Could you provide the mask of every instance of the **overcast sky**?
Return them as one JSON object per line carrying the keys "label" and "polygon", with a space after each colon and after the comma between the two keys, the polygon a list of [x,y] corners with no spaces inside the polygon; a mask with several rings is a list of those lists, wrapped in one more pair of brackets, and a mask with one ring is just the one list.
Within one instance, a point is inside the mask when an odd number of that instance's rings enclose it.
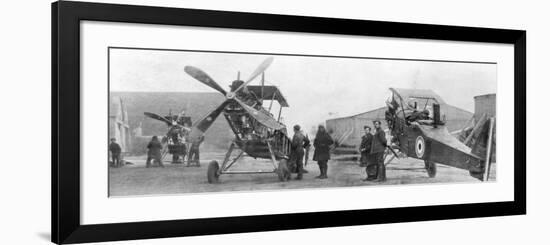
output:
{"label": "overcast sky", "polygon": [[[447,62],[411,61],[349,58],[316,57],[219,53],[114,49],[110,51],[110,91],[138,91],[153,92],[157,91],[190,92],[217,92],[184,73],[184,66],[189,65],[202,69],[227,90],[231,82],[237,78],[237,72],[241,71],[241,79],[245,80],[265,58],[273,56],[274,60],[265,73],[266,84],[277,85],[291,106],[283,109],[284,120],[288,127],[298,123],[308,129],[330,118],[347,116],[382,107],[391,87],[404,88],[431,89],[442,97],[447,103],[474,112],[474,96],[489,93],[496,93],[496,73],[497,65]],[[259,78],[251,83],[260,84]]]}

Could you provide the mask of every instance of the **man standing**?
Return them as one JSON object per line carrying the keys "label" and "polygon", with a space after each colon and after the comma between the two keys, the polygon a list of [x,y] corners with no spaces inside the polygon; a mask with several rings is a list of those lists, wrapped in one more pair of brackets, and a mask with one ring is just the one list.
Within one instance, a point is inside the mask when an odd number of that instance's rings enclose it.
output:
{"label": "man standing", "polygon": [[360,166],[364,168],[367,164],[367,154],[370,153],[370,150],[372,142],[372,134],[370,133],[371,129],[372,128],[368,126],[364,126],[364,134],[361,138],[361,141],[359,149],[360,155]]}
{"label": "man standing", "polygon": [[200,144],[204,141],[204,137],[202,134],[198,139],[198,141],[192,143],[190,149],[188,157],[188,161],[187,166],[189,167],[193,162],[195,166],[200,167],[200,150],[199,152]]}
{"label": "man standing", "polygon": [[328,170],[328,161],[330,158],[330,147],[334,142],[328,133],[323,125],[319,125],[317,133],[313,144],[315,148],[313,160],[318,162],[319,167],[320,171],[320,175],[315,178],[324,179],[328,178],[327,174]]}
{"label": "man standing", "polygon": [[120,160],[121,149],[120,145],[117,143],[115,138],[111,138],[111,142],[109,145],[109,151],[111,152],[112,164],[113,167],[120,167],[121,165],[121,158]]}
{"label": "man standing", "polygon": [[371,151],[372,157],[377,166],[376,177],[376,182],[382,182],[386,181],[386,174],[384,162],[384,154],[387,143],[384,130],[382,130],[380,121],[374,121],[374,126],[375,130],[372,142]]}
{"label": "man standing", "polygon": [[360,146],[361,158],[363,166],[366,166],[366,170],[367,178],[362,181],[370,181],[376,179],[377,173],[377,163],[373,158],[373,154],[371,154],[372,143],[374,137],[371,133],[371,128],[368,126],[364,126],[365,134],[362,138],[362,141]]}
{"label": "man standing", "polygon": [[149,142],[147,146],[148,150],[148,155],[146,163],[147,168],[151,167],[151,160],[155,161],[160,165],[158,166],[164,167],[163,163],[162,162],[162,155],[161,153],[162,145],[157,136],[153,136],[150,142]]}
{"label": "man standing", "polygon": [[294,163],[295,163],[297,175],[296,180],[301,180],[304,171],[303,168],[304,148],[308,146],[309,144],[309,140],[301,133],[299,124],[293,127],[294,131],[294,135],[291,144],[291,148],[290,161]]}

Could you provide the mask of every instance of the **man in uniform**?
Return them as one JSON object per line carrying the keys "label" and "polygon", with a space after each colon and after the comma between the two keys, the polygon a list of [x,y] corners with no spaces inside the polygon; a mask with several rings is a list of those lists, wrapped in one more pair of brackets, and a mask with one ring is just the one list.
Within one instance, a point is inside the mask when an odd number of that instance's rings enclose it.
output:
{"label": "man in uniform", "polygon": [[377,174],[377,164],[374,160],[373,158],[373,154],[371,154],[372,142],[374,137],[371,133],[371,128],[368,126],[364,126],[365,134],[362,138],[362,141],[360,147],[361,156],[362,164],[366,167],[366,171],[367,177],[364,181],[370,181],[375,179]]}
{"label": "man in uniform", "polygon": [[189,152],[187,165],[188,167],[193,163],[196,165],[194,166],[200,167],[200,150],[199,152],[200,144],[204,141],[204,137],[205,136],[201,135],[196,142],[192,142]]}
{"label": "man in uniform", "polygon": [[334,142],[327,131],[323,125],[319,125],[317,133],[313,144],[315,148],[313,160],[318,162],[319,167],[320,171],[320,175],[315,178],[324,179],[328,178],[327,174],[328,170],[328,162],[330,159],[330,149]]}
{"label": "man in uniform", "polygon": [[386,174],[384,162],[384,155],[385,149],[387,145],[387,141],[385,136],[385,132],[382,130],[380,121],[374,121],[374,126],[375,130],[372,142],[371,151],[372,156],[373,160],[376,164],[376,182],[382,182],[386,181]]}
{"label": "man in uniform", "polygon": [[294,163],[296,167],[296,169],[297,175],[296,180],[301,180],[304,172],[303,165],[303,160],[305,151],[304,150],[305,147],[309,146],[310,143],[308,139],[301,133],[299,124],[293,127],[294,131],[294,135],[292,139],[291,146],[291,148],[290,161]]}
{"label": "man in uniform", "polygon": [[115,138],[111,138],[111,142],[109,145],[109,151],[111,152],[112,162],[112,166],[115,167],[120,167],[121,165],[121,158],[120,160],[121,149],[120,145],[117,143]]}
{"label": "man in uniform", "polygon": [[164,166],[162,162],[162,155],[161,153],[162,145],[157,136],[153,136],[151,140],[148,144],[147,146],[148,150],[147,154],[148,154],[146,165],[147,168],[151,167],[151,162],[152,160],[158,162],[159,166],[164,167]]}

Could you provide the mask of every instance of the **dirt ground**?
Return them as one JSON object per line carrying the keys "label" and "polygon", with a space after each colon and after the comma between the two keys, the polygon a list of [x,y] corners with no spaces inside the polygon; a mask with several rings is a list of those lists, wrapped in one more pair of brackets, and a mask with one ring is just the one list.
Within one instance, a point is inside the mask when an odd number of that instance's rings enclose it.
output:
{"label": "dirt ground", "polygon": [[[305,168],[310,173],[304,174],[303,180],[293,180],[281,183],[275,173],[251,174],[228,174],[220,176],[220,183],[214,184],[208,184],[206,176],[207,166],[212,159],[221,162],[224,154],[202,153],[201,167],[187,167],[183,164],[170,164],[170,156],[165,157],[165,168],[145,168],[145,157],[127,157],[126,160],[133,163],[120,168],[109,168],[109,196],[118,196],[191,193],[230,191],[243,191],[303,188],[382,185],[415,184],[460,182],[480,182],[471,176],[467,171],[438,164],[437,174],[436,178],[429,178],[424,168],[424,162],[410,158],[395,160],[387,166],[387,181],[383,183],[361,181],[366,177],[365,168],[358,165],[357,161],[349,160],[333,160],[329,161],[328,179],[320,180],[313,177],[320,175],[317,163],[311,160]],[[268,171],[274,168],[268,160],[243,157],[230,170],[261,170]],[[495,179],[495,167],[491,167],[491,180]]]}

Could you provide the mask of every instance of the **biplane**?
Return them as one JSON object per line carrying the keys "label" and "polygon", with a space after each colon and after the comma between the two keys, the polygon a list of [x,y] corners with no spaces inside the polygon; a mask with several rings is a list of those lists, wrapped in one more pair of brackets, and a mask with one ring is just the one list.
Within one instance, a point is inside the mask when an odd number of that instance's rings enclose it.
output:
{"label": "biplane", "polygon": [[162,143],[167,144],[167,150],[166,147],[162,155],[163,159],[167,152],[173,155],[172,163],[183,163],[188,147],[185,139],[189,133],[191,129],[190,128],[192,125],[191,117],[185,115],[185,110],[176,115],[172,115],[171,110],[167,116],[161,116],[157,114],[149,112],[144,112],[144,115],[150,118],[158,120],[165,123],[168,128],[166,135],[162,139]]}
{"label": "biplane", "polygon": [[[274,58],[270,57],[263,61],[247,80],[243,81],[239,77],[230,84],[230,91],[224,90],[217,82],[199,68],[188,66],[184,69],[186,73],[200,82],[214,89],[224,95],[225,99],[220,105],[197,122],[191,129],[188,139],[191,142],[197,141],[208,129],[220,114],[224,116],[235,136],[221,164],[214,160],[209,163],[207,171],[207,178],[209,183],[219,183],[219,176],[223,174],[243,174],[276,173],[281,181],[289,180],[292,167],[288,163],[291,141],[287,135],[286,127],[281,121],[282,108],[289,106],[286,100],[276,86],[265,86],[264,81],[264,72],[272,62]],[[273,167],[272,171],[253,170],[247,171],[237,171],[230,168],[245,154],[254,158],[269,159]],[[280,104],[277,120],[271,112],[272,105],[275,100]],[[249,85],[252,81],[262,74],[261,85]],[[230,159],[234,150],[239,151],[236,157]],[[262,103],[270,100],[269,107],[265,108]]]}
{"label": "biplane", "polygon": [[386,100],[387,108],[385,117],[390,131],[391,137],[387,155],[392,157],[385,162],[390,163],[394,158],[405,157],[410,157],[423,160],[429,177],[435,177],[437,170],[437,163],[469,171],[470,175],[478,179],[482,180],[485,173],[485,161],[483,157],[473,153],[472,149],[467,146],[451,134],[447,129],[445,125],[445,117],[440,110],[440,106],[443,101],[438,95],[429,90],[423,90],[390,88],[391,93],[390,97]]}

